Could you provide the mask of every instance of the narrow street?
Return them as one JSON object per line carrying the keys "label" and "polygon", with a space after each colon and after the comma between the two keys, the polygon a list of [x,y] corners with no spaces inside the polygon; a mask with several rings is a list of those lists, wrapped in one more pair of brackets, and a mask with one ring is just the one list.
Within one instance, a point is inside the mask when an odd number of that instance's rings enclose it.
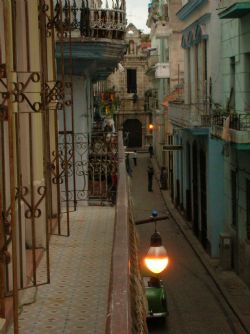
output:
{"label": "narrow street", "polygon": [[[165,326],[152,320],[148,325],[150,333],[187,334],[201,334],[222,333],[229,334],[231,333],[240,334],[245,332],[227,304],[211,278],[184,237],[178,226],[171,218],[157,223],[157,229],[161,234],[163,242],[168,252],[170,260],[169,265],[166,271],[162,276],[167,292],[168,300],[169,315]],[[134,167],[131,160],[131,166],[133,166],[133,172],[131,180],[131,185],[135,220],[147,218],[151,215],[152,208],[159,212],[159,216],[167,214],[167,209],[159,188],[159,185],[155,177],[153,183],[153,192],[147,192],[147,163],[148,155],[143,153],[138,155],[137,166]],[[147,251],[149,247],[150,238],[154,230],[153,224],[144,224],[137,227],[139,239],[140,253],[142,257]]]}

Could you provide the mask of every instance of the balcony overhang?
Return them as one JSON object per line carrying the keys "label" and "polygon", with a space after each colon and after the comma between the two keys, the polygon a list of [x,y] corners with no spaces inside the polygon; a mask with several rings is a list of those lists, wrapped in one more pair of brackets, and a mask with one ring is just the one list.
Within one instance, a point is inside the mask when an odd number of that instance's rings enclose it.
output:
{"label": "balcony overhang", "polygon": [[250,143],[246,143],[244,144],[233,144],[232,146],[235,150],[244,151],[250,151]]}
{"label": "balcony overhang", "polygon": [[[122,59],[127,47],[127,45],[125,41],[118,40],[98,39],[99,40],[91,39],[90,40],[78,41],[72,41],[71,46],[70,43],[65,42],[63,46],[63,54],[61,51],[61,46],[59,42],[56,45],[57,73],[61,73],[62,59],[63,56],[64,72],[66,74],[81,75],[90,78],[94,81],[105,80],[113,71],[121,59]],[[70,60],[72,56],[72,64]]]}
{"label": "balcony overhang", "polygon": [[219,18],[222,19],[240,18],[250,13],[250,3],[244,2],[239,2],[241,3],[236,3],[229,7],[219,13]]}
{"label": "balcony overhang", "polygon": [[222,126],[214,125],[211,128],[211,135],[214,137],[220,138],[220,139],[229,141],[230,142],[236,146],[234,147],[240,150],[246,150],[248,146],[249,144],[250,146],[250,131],[240,131],[233,129],[226,129]]}
{"label": "balcony overhang", "polygon": [[184,20],[188,18],[193,12],[199,9],[199,7],[206,3],[209,0],[191,0],[193,1],[189,1],[176,13],[177,17],[181,20]]}
{"label": "balcony overhang", "polygon": [[[210,117],[207,112],[206,107],[203,103],[199,104],[188,104],[180,103],[180,101],[169,101],[168,110],[168,117],[174,126],[181,128],[189,129],[193,129],[194,134],[197,135],[203,135],[203,131],[207,131],[206,129],[210,127]],[[200,134],[197,132],[201,132]]]}
{"label": "balcony overhang", "polygon": [[186,130],[191,134],[194,136],[208,136],[209,134],[209,128],[196,127],[194,128],[190,128],[186,129],[188,128],[184,129]]}

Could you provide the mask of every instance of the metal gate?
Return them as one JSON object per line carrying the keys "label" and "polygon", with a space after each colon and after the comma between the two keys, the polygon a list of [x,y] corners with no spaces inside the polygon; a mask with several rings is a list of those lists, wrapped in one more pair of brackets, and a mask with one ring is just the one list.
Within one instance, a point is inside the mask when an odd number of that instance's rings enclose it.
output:
{"label": "metal gate", "polygon": [[[5,56],[0,44],[0,191],[1,195],[0,202],[1,215],[0,220],[0,316],[5,317],[5,296],[13,296],[14,326],[14,332],[18,334],[18,290],[49,283],[50,278],[49,255],[49,234],[54,231],[54,225],[60,226],[61,222],[60,194],[59,187],[61,181],[57,132],[57,123],[58,113],[62,113],[64,120],[67,108],[71,109],[72,125],[73,123],[73,106],[69,101],[66,91],[68,87],[72,97],[72,86],[66,83],[62,74],[61,82],[55,81],[55,64],[51,63],[50,70],[48,64],[50,60],[47,48],[51,48],[52,55],[56,31],[59,36],[62,47],[62,58],[64,40],[70,41],[70,30],[62,21],[62,1],[58,2],[57,10],[54,16],[54,9],[53,0],[39,0],[39,9],[35,2],[24,1],[9,1],[0,6],[1,19],[5,17],[4,31],[2,35],[5,39]],[[32,43],[30,33],[31,28],[37,29],[37,58],[32,57]],[[66,190],[68,182],[68,167],[72,158],[64,153],[64,179]],[[65,235],[69,235],[69,211],[67,203],[66,208],[66,231]],[[32,23],[37,23],[35,27],[29,27],[31,16],[35,17]],[[67,133],[65,120],[63,125],[64,137]],[[38,267],[38,263],[43,256],[43,260]],[[5,63],[1,63],[1,59],[5,59]],[[52,203],[57,203],[55,209]],[[57,234],[62,234],[59,228]]]}
{"label": "metal gate", "polygon": [[61,183],[61,201],[62,207],[67,200],[68,197],[69,208],[75,209],[77,205],[81,205],[81,202],[87,201],[91,204],[101,205],[114,203],[116,195],[117,170],[118,156],[118,150],[117,133],[111,133],[103,132],[86,133],[68,133],[66,137],[62,134],[59,133],[59,141],[58,146],[60,154],[59,154],[61,161],[61,176],[65,173],[63,170],[64,152],[66,152],[68,157],[74,154],[74,164],[69,163],[68,174],[68,191]]}

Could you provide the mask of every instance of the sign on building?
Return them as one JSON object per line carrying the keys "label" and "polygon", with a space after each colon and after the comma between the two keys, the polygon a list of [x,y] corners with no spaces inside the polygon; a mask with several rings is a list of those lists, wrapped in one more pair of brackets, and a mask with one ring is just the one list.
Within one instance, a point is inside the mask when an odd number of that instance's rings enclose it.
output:
{"label": "sign on building", "polygon": [[182,145],[163,145],[163,151],[169,151],[182,150]]}

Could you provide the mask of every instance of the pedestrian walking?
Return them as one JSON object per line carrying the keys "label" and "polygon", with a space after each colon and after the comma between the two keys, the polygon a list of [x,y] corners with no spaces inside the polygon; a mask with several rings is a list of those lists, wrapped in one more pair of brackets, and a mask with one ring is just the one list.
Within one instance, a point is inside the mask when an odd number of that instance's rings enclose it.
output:
{"label": "pedestrian walking", "polygon": [[137,166],[137,152],[138,151],[134,150],[133,155],[134,166]]}
{"label": "pedestrian walking", "polygon": [[148,151],[150,156],[151,159],[153,155],[154,154],[152,144],[150,144],[149,147]]}
{"label": "pedestrian walking", "polygon": [[132,177],[132,169],[130,165],[129,154],[126,154],[125,162],[126,168],[126,170],[129,176]]}
{"label": "pedestrian walking", "polygon": [[167,189],[167,172],[166,167],[161,167],[160,180],[160,189],[165,190]]}
{"label": "pedestrian walking", "polygon": [[114,167],[113,167],[111,176],[112,184],[110,191],[111,196],[111,200],[114,205],[116,201],[117,185],[117,181],[118,183],[117,176],[117,169]]}
{"label": "pedestrian walking", "polygon": [[148,191],[151,192],[153,191],[153,180],[154,170],[152,164],[149,164],[148,167],[147,171],[148,177]]}

